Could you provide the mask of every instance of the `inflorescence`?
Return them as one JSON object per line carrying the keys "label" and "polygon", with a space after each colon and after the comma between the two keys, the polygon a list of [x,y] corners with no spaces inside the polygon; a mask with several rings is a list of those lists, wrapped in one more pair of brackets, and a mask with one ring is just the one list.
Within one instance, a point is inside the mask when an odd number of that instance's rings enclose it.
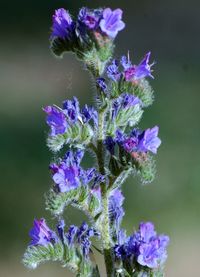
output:
{"label": "inflorescence", "polygon": [[[113,59],[114,41],[119,32],[125,28],[125,24],[122,19],[122,9],[111,10],[110,8],[92,10],[85,7],[80,10],[76,20],[63,8],[56,10],[53,16],[53,24],[50,37],[51,49],[56,56],[61,56],[66,52],[72,52],[82,62],[93,77],[96,88],[96,107],[86,105],[81,107],[77,98],[64,101],[61,108],[55,105],[43,108],[46,115],[46,122],[50,129],[47,140],[48,147],[56,155],[49,167],[51,173],[53,185],[46,197],[46,207],[57,220],[56,231],[52,230],[47,224],[45,219],[35,219],[33,227],[30,232],[31,241],[24,255],[23,262],[28,268],[35,268],[41,263],[47,261],[59,261],[70,269],[78,276],[86,277],[93,276],[102,276],[95,261],[95,251],[99,251],[104,257],[107,275],[109,277],[119,276],[154,277],[163,276],[163,266],[167,257],[168,236],[157,234],[151,222],[141,222],[138,230],[128,237],[121,227],[122,220],[125,214],[123,204],[125,199],[122,192],[122,185],[130,174],[139,177],[142,183],[149,183],[153,181],[155,174],[155,162],[154,158],[161,143],[158,126],[141,130],[138,126],[145,108],[151,105],[154,99],[154,94],[147,78],[154,78],[152,69],[154,62],[150,63],[151,54],[149,51],[138,64],[134,64],[130,59],[129,53],[119,59]],[[73,225],[66,227],[63,214],[65,208],[70,205],[77,208],[84,212],[89,218],[88,224],[84,221],[80,227]],[[84,169],[81,165],[82,159],[89,152],[95,160],[95,167]],[[66,153],[59,159],[57,152],[66,147]]]}

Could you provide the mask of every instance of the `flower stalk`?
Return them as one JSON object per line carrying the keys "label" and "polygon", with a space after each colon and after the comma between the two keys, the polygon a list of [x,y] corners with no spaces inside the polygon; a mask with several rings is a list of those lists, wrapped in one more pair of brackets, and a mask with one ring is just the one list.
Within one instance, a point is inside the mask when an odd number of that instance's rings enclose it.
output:
{"label": "flower stalk", "polygon": [[[158,126],[144,130],[139,129],[138,125],[146,108],[153,103],[153,91],[147,78],[153,78],[152,69],[154,63],[150,63],[150,51],[146,54],[139,64],[133,64],[129,56],[124,56],[119,60],[115,59],[111,61],[114,49],[114,41],[120,31],[126,27],[122,19],[123,13],[121,9],[112,10],[109,8],[89,9],[85,7],[80,10],[76,20],[72,18],[69,12],[62,8],[55,11],[50,39],[52,52],[57,56],[63,56],[65,52],[72,52],[78,60],[84,63],[85,67],[94,78],[96,85],[96,103],[95,107],[86,104],[81,108],[77,97],[64,101],[62,107],[54,105],[46,107],[42,110],[46,113],[46,122],[50,129],[47,141],[47,145],[54,155],[53,162],[49,167],[53,181],[53,185],[46,197],[46,209],[50,211],[57,223],[54,230],[46,223],[45,219],[35,219],[33,227],[30,232],[31,241],[24,255],[23,262],[29,268],[35,268],[41,263],[48,261],[58,261],[74,273],[76,277],[101,277],[92,247],[103,254],[105,263],[107,277],[154,277],[163,276],[163,267],[167,257],[168,235],[158,235],[151,222],[141,222],[137,231],[128,236],[121,226],[125,213],[123,206],[125,198],[122,192],[122,185],[130,175],[139,177],[142,183],[151,183],[155,175],[155,163],[154,158],[161,143]],[[84,222],[79,226],[66,224],[63,212],[70,205],[82,211],[88,216],[88,222]],[[82,168],[82,158],[88,154],[93,156],[95,166],[91,168]],[[58,155],[59,151],[67,147],[64,155]],[[100,243],[100,249],[95,245]]]}

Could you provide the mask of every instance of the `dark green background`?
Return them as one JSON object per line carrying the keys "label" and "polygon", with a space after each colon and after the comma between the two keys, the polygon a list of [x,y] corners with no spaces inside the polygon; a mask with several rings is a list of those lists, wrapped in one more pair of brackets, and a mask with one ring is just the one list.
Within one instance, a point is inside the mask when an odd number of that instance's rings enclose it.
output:
{"label": "dark green background", "polygon": [[[78,96],[82,104],[93,101],[94,92],[87,73],[83,69],[83,65],[75,61],[73,56],[69,55],[62,60],[55,59],[50,52],[48,41],[51,19],[54,9],[61,7],[68,9],[75,15],[81,6],[96,7],[100,6],[121,7],[124,11],[124,19],[127,28],[120,33],[116,41],[116,55],[119,56],[130,51],[131,58],[137,63],[147,51],[152,50],[152,58],[157,62],[154,68],[155,81],[150,81],[155,90],[156,101],[152,107],[145,111],[141,126],[145,128],[159,124],[162,144],[157,156],[157,177],[152,185],[142,186],[132,178],[124,185],[126,215],[123,223],[130,232],[142,220],[153,220],[159,232],[166,232],[171,238],[168,263],[166,267],[167,277],[177,277],[200,276],[199,262],[200,202],[200,114],[199,110],[200,92],[200,2],[193,0],[156,1],[158,0],[89,1],[0,1],[0,20],[1,37],[0,50],[0,135],[1,188],[0,193],[0,276],[70,276],[65,269],[61,269],[56,265],[43,265],[38,271],[28,272],[20,263],[21,257],[28,241],[28,232],[31,227],[34,217],[51,217],[45,210],[43,194],[48,190],[51,183],[48,167],[51,156],[45,144],[46,132],[45,117],[41,109],[45,105],[54,103],[59,104],[63,99]],[[80,213],[73,210],[66,210],[66,221],[81,223]]]}

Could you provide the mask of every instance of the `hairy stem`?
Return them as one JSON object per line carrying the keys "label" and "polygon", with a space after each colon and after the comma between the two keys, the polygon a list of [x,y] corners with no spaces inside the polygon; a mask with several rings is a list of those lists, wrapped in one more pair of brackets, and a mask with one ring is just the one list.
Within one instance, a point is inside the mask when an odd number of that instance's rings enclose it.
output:
{"label": "hairy stem", "polygon": [[103,245],[104,259],[106,267],[107,277],[114,277],[114,270],[113,257],[111,247],[110,229],[109,222],[109,215],[108,204],[108,200],[107,193],[105,193],[105,194],[103,197],[103,213],[102,232],[102,237]]}
{"label": "hairy stem", "polygon": [[102,175],[106,174],[105,173],[104,164],[104,147],[103,143],[104,135],[104,127],[105,115],[105,111],[100,111],[99,115],[98,132],[97,150],[97,155],[99,170]]}
{"label": "hairy stem", "polygon": [[133,171],[133,170],[134,169],[131,168],[121,171],[119,175],[113,179],[110,180],[109,189],[110,190],[112,190],[116,188],[120,188],[121,186]]}
{"label": "hairy stem", "polygon": [[[103,208],[102,215],[102,229],[101,233],[103,245],[103,251],[105,264],[107,273],[107,277],[114,277],[114,273],[113,260],[111,248],[110,228],[109,223],[109,209],[107,185],[105,182],[101,187],[102,191],[102,204]],[[97,158],[98,162],[99,170],[101,174],[105,175],[105,167],[104,169],[105,164],[104,157],[105,157],[103,141],[104,137],[104,131],[105,125],[104,127],[105,120],[106,110],[99,111],[98,137],[97,146]]]}

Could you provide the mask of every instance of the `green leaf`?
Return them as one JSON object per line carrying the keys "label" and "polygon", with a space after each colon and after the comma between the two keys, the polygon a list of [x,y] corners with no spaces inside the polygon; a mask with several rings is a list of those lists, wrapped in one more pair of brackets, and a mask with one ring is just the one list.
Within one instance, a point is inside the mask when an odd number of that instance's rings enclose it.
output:
{"label": "green leaf", "polygon": [[83,60],[87,67],[90,72],[92,72],[93,75],[97,77],[100,76],[104,73],[106,65],[110,60],[112,56],[114,47],[112,42],[108,42],[110,43],[105,43],[102,47],[98,47],[98,49],[94,44],[90,51],[85,52],[84,55]]}
{"label": "green leaf", "polygon": [[62,57],[65,51],[66,52],[73,51],[73,47],[71,42],[69,40],[60,38],[56,38],[51,41],[50,48],[55,55],[59,57]]}
{"label": "green leaf", "polygon": [[66,141],[65,136],[63,135],[59,135],[55,136],[49,136],[47,139],[47,145],[52,152],[58,152],[62,148]]}
{"label": "green leaf", "polygon": [[65,133],[61,135],[61,134],[54,136],[49,136],[47,140],[47,145],[50,149],[50,150],[54,152],[58,152],[64,145],[65,144],[69,144],[70,146],[74,146],[78,148],[83,148],[90,143],[94,135],[94,132],[92,128],[89,124],[83,124],[79,122],[75,124],[70,126],[69,125]]}
{"label": "green leaf", "polygon": [[70,192],[61,193],[55,192],[52,188],[50,191],[45,197],[46,199],[46,209],[50,211],[51,211],[51,213],[55,215],[59,215],[63,213],[65,207],[78,198],[80,192],[80,188],[75,189],[68,191]]}
{"label": "green leaf", "polygon": [[127,126],[132,127],[138,124],[142,116],[143,112],[143,110],[141,109],[139,104],[132,107],[124,109],[120,109],[116,117],[113,120],[111,112],[108,121],[108,128],[107,132],[109,136],[110,135],[113,136],[118,128],[125,130]]}
{"label": "green leaf", "polygon": [[25,266],[31,269],[35,269],[39,264],[48,261],[58,261],[62,262],[63,261],[64,249],[62,244],[60,243],[56,243],[55,245],[51,244],[47,245],[46,247],[44,246],[29,246],[26,251],[23,258],[23,262]]}
{"label": "green leaf", "polygon": [[143,79],[139,81],[138,82],[136,85],[132,86],[132,93],[139,98],[140,98],[144,106],[144,107],[148,107],[148,106],[152,105],[152,104],[154,100],[154,92],[148,81],[144,79]]}
{"label": "green leaf", "polygon": [[128,109],[121,109],[117,115],[116,120],[116,124],[117,128],[120,127],[126,127],[128,124],[131,128],[132,127],[137,124],[140,120],[142,116],[143,112],[140,107],[140,105],[136,105]]}
{"label": "green leaf", "polygon": [[125,181],[129,176],[130,174],[134,172],[132,167],[127,168],[129,169],[123,170],[122,170],[120,174],[117,177],[112,184],[113,185],[109,188],[112,190],[118,188],[120,188]]}
{"label": "green leaf", "polygon": [[101,208],[101,204],[98,198],[95,197],[90,191],[89,187],[87,186],[82,185],[76,189],[74,189],[64,193],[59,192],[55,192],[52,188],[50,191],[46,196],[46,209],[51,211],[52,214],[57,216],[58,215],[62,214],[66,206],[71,205],[85,212],[89,217],[93,218],[100,212]]}
{"label": "green leaf", "polygon": [[93,266],[93,265],[90,260],[88,260],[82,259],[82,262],[80,263],[78,272],[76,276],[77,277],[100,277],[99,271],[97,267],[98,266]]}
{"label": "green leaf", "polygon": [[[113,93],[118,95],[125,92],[132,94],[138,97],[142,102],[144,107],[148,107],[148,106],[152,105],[152,104],[154,100],[154,93],[152,88],[149,83],[146,79],[140,79],[142,80],[138,80],[137,83],[122,81],[119,87],[113,86]],[[118,93],[117,91],[118,89]]]}
{"label": "green leaf", "polygon": [[152,182],[154,180],[156,172],[156,166],[154,158],[152,156],[148,155],[146,159],[139,165],[138,172],[139,177],[140,177],[143,184],[147,184]]}

